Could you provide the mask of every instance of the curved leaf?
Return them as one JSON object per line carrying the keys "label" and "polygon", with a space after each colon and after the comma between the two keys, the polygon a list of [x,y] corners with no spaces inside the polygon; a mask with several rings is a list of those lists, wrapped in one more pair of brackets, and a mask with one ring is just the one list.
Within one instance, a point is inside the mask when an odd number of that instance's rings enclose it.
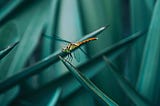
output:
{"label": "curved leaf", "polygon": [[[65,56],[68,54],[61,51],[58,51],[54,53],[40,61],[35,64],[34,65],[27,68],[23,70],[20,71],[22,72],[15,75],[0,83],[0,93],[4,93],[2,92],[6,91],[18,83],[19,83],[29,77],[35,75],[35,74],[40,72],[44,69],[48,67],[54,63],[58,61],[59,61],[58,55]],[[99,30],[93,31],[97,33],[94,33],[86,35],[87,36],[96,36],[91,34],[98,34],[103,31],[101,30],[97,29]]]}
{"label": "curved leaf", "polygon": [[106,104],[112,106],[118,106],[118,104],[111,99],[106,95],[93,83],[78,70],[77,70],[75,66],[74,66],[68,61],[60,56],[59,57],[63,63],[71,73],[81,84],[83,86],[87,89],[92,93],[98,97]]}
{"label": "curved leaf", "polygon": [[135,88],[131,86],[131,85],[123,76],[118,73],[118,70],[116,66],[109,60],[108,60],[106,56],[103,57],[103,58],[105,61],[107,66],[111,72],[112,72],[119,83],[119,84],[122,88],[123,90],[134,103],[138,106],[149,106],[152,104],[150,103],[143,97],[137,92]]}
{"label": "curved leaf", "polygon": [[160,16],[160,1],[158,0],[157,0],[155,6],[149,30],[147,36],[145,47],[142,60],[138,78],[137,85],[136,85],[139,92],[149,100],[152,101],[158,105],[159,105],[159,97],[160,97],[159,93],[157,95],[157,91],[158,92],[160,92],[160,88],[159,83],[160,83],[159,76],[160,72],[159,68],[160,56],[160,34],[160,30],[158,26],[160,26],[160,20],[159,22]]}
{"label": "curved leaf", "polygon": [[[35,64],[34,65],[22,70],[21,72],[11,77],[0,83],[0,93],[2,93],[8,90],[9,89],[10,89],[17,84],[30,77],[36,74],[41,72],[44,69],[48,67],[54,63],[58,61],[59,61],[58,55],[61,55],[62,57],[66,55],[67,55],[67,54],[60,52],[62,51],[57,51],[56,53],[52,54],[49,56],[40,61]],[[124,39],[110,47],[109,47],[102,51],[96,56],[91,60],[90,60],[87,62],[83,64],[78,68],[81,70],[85,70],[85,67],[92,68],[90,67],[95,66],[95,64],[100,63],[101,59],[102,59],[101,56],[104,55],[111,56],[118,52],[117,51],[122,49],[122,48],[127,46],[127,45],[132,43],[137,39],[143,34],[142,32],[138,32],[129,37],[125,39]],[[92,61],[95,60],[96,60],[96,62]]]}

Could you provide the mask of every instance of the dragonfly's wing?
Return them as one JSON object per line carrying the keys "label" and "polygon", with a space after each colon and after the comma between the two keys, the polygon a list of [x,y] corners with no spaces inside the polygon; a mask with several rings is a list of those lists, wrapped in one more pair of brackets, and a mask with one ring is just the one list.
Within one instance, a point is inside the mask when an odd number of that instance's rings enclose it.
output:
{"label": "dragonfly's wing", "polygon": [[83,50],[80,46],[79,48],[87,57],[89,59],[92,57],[88,55],[85,51],[86,50]]}
{"label": "dragonfly's wing", "polygon": [[80,57],[79,50],[75,50],[73,53],[74,57],[78,63],[79,61],[80,63]]}
{"label": "dragonfly's wing", "polygon": [[55,39],[55,40],[64,42],[68,43],[72,43],[71,42],[63,39],[57,36],[53,36],[45,35],[43,36],[50,39]]}

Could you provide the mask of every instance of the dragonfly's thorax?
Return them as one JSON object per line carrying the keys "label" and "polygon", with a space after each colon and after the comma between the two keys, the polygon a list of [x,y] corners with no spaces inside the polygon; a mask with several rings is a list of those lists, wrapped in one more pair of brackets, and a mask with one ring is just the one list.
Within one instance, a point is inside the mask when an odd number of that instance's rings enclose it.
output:
{"label": "dragonfly's thorax", "polygon": [[71,43],[69,44],[61,50],[63,51],[61,52],[69,53],[80,45],[76,44],[78,43]]}

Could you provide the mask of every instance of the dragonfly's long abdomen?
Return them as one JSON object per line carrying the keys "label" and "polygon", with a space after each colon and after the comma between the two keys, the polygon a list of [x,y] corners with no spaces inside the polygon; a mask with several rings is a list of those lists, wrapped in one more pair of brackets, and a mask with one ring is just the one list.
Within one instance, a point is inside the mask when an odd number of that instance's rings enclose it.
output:
{"label": "dragonfly's long abdomen", "polygon": [[83,44],[87,43],[94,40],[95,40],[99,39],[95,37],[93,38],[89,38],[83,41],[77,43],[79,46]]}
{"label": "dragonfly's long abdomen", "polygon": [[97,38],[93,37],[95,38],[89,38],[80,42],[75,43],[71,43],[66,46],[66,47],[62,49],[63,52],[68,53],[69,53],[76,48],[77,48],[82,45],[87,43],[88,42],[99,39]]}

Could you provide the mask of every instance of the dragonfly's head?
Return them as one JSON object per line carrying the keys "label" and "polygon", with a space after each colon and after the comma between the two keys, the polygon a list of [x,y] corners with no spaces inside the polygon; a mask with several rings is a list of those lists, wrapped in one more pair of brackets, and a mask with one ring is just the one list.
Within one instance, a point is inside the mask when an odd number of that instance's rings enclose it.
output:
{"label": "dragonfly's head", "polygon": [[75,43],[71,43],[66,46],[67,47],[62,48],[62,52],[69,53],[73,50],[79,46]]}
{"label": "dragonfly's head", "polygon": [[67,46],[63,48],[62,47],[62,52],[66,53],[70,53],[70,51]]}

